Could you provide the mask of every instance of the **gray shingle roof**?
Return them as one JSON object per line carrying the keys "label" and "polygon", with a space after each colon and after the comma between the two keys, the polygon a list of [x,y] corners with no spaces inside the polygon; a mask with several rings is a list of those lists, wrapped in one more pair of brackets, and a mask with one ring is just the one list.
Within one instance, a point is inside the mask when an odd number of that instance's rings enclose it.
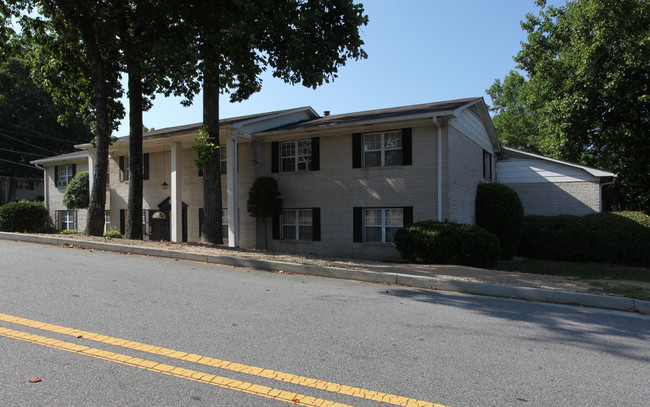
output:
{"label": "gray shingle roof", "polygon": [[450,112],[463,106],[481,99],[480,97],[470,98],[430,103],[390,108],[349,113],[322,117],[307,121],[285,126],[271,131],[280,131],[297,129],[318,128],[341,125],[350,125],[357,122],[374,121],[379,121],[387,119],[407,118],[411,116],[430,114],[433,116],[437,113]]}

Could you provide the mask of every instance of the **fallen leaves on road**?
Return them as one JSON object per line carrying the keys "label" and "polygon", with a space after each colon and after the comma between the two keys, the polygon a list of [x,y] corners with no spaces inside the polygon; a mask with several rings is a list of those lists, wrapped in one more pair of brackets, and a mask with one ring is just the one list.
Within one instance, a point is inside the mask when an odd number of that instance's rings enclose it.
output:
{"label": "fallen leaves on road", "polygon": [[484,312],[484,309],[482,309],[478,308],[479,309],[475,309],[477,310],[475,311]]}
{"label": "fallen leaves on road", "polygon": [[300,403],[300,400],[297,398],[293,398],[291,401],[296,404]]}
{"label": "fallen leaves on road", "polygon": [[429,287],[432,289],[430,290],[436,290],[438,289],[434,286]]}
{"label": "fallen leaves on road", "polygon": [[30,381],[28,382],[35,383],[43,381],[38,377],[35,377],[28,380]]}

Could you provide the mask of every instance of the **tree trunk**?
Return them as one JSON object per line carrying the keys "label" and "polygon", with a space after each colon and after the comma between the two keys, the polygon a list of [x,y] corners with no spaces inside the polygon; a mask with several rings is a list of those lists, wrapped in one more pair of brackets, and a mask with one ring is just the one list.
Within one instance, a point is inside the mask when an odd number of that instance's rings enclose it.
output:
{"label": "tree trunk", "polygon": [[[204,210],[203,241],[213,244],[223,244],[222,227],[222,200],[221,183],[220,160],[220,152],[218,148],[204,165],[203,170],[204,202]],[[204,71],[203,97],[203,123],[207,128],[208,135],[213,139],[216,144],[219,144],[219,88],[218,71],[212,66],[213,71],[207,75]],[[213,63],[210,61],[204,61],[205,64]]]}
{"label": "tree trunk", "polygon": [[129,138],[129,156],[128,165],[130,174],[129,179],[129,189],[127,205],[127,216],[125,230],[125,237],[128,239],[142,239],[143,232],[142,227],[143,176],[142,164],[143,108],[142,85],[142,78],[137,69],[128,66],[128,84],[130,137]]}
{"label": "tree trunk", "polygon": [[105,217],[106,187],[106,176],[108,165],[108,155],[111,133],[107,100],[108,96],[106,78],[105,65],[101,55],[91,20],[75,16],[69,16],[70,20],[75,22],[79,28],[86,47],[86,51],[92,66],[94,90],[96,125],[95,146],[95,154],[93,174],[93,180],[85,233],[94,236],[102,236],[104,231]]}

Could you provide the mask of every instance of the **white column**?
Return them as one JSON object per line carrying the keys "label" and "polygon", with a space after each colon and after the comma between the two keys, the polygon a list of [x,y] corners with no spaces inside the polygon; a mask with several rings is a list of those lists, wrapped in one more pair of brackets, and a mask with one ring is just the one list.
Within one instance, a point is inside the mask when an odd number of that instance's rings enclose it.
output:
{"label": "white column", "polygon": [[177,142],[172,144],[171,151],[171,194],[170,198],[171,204],[171,240],[174,242],[182,242],[182,178],[181,169],[182,165],[181,152],[181,144]]}
{"label": "white column", "polygon": [[[89,149],[88,152],[88,162],[89,182],[89,193],[92,193],[93,180],[94,170],[94,150]],[[56,179],[55,182],[56,184]]]}
{"label": "white column", "polygon": [[238,147],[237,142],[237,136],[232,136],[228,138],[227,149],[227,194],[228,216],[228,247],[239,247],[239,210],[238,187],[238,177],[237,171],[238,165],[237,158],[238,156],[237,151]]}

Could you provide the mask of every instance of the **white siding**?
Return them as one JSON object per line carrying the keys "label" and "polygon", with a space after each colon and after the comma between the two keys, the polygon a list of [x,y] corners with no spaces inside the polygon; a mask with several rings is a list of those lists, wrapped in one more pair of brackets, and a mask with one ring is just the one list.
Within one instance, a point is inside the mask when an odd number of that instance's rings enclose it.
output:
{"label": "white siding", "polygon": [[545,183],[549,182],[553,183],[582,182],[595,182],[599,179],[591,175],[582,169],[547,161],[530,158],[522,158],[509,156],[505,159],[501,159],[497,162],[498,180],[503,183],[508,184],[522,183],[526,184],[535,183]]}

